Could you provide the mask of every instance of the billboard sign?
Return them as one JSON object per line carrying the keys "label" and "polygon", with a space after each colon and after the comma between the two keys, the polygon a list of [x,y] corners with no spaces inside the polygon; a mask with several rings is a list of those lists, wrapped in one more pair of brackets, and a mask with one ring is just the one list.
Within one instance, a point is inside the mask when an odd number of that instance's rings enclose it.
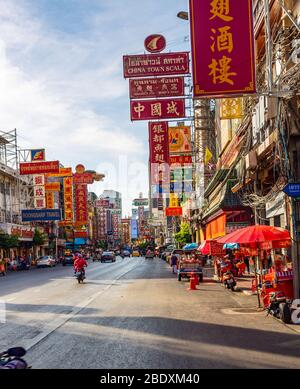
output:
{"label": "billboard sign", "polygon": [[42,210],[32,209],[30,210],[22,210],[22,222],[27,222],[48,221],[60,221],[61,219],[61,210],[59,209],[44,209]]}
{"label": "billboard sign", "polygon": [[177,53],[158,54],[140,55],[124,56],[123,58],[124,78],[133,78],[157,76],[177,75],[188,74],[189,72],[189,52],[175,52]]}
{"label": "billboard sign", "polygon": [[129,82],[130,98],[133,99],[154,98],[175,97],[184,96],[184,77],[161,77],[159,78],[152,78],[134,79],[130,79]]}
{"label": "billboard sign", "polygon": [[179,127],[169,127],[169,143],[170,153],[178,154],[183,153],[190,153],[192,152],[191,131],[191,127],[185,126],[181,126]]}
{"label": "billboard sign", "polygon": [[174,217],[178,216],[182,216],[183,212],[182,207],[173,207],[171,208],[166,208],[166,216],[174,216]]}
{"label": "billboard sign", "polygon": [[176,99],[150,100],[136,100],[130,102],[131,110],[131,121],[150,120],[168,119],[181,118],[185,117],[185,98],[178,98]]}
{"label": "billboard sign", "polygon": [[192,46],[192,51],[194,94],[195,97],[205,97],[248,94],[256,92],[255,66],[254,45],[253,16],[253,9],[252,0],[222,0],[224,1],[212,0],[205,1],[197,0],[190,0],[190,11]]}
{"label": "billboard sign", "polygon": [[47,162],[40,162],[20,163],[20,175],[32,175],[50,173],[58,173],[59,171],[59,161],[49,161]]}
{"label": "billboard sign", "polygon": [[33,149],[35,150],[30,150],[31,161],[34,162],[41,161],[45,161],[45,149]]}

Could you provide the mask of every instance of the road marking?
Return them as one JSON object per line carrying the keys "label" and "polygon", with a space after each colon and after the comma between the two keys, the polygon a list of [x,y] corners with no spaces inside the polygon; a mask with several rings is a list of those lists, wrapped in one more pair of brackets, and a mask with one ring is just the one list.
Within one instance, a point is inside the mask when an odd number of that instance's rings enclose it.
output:
{"label": "road marking", "polygon": [[132,268],[123,273],[115,279],[111,281],[112,282],[99,292],[88,298],[80,304],[76,306],[72,309],[72,313],[61,316],[51,322],[46,324],[43,331],[38,335],[32,339],[25,340],[23,343],[23,347],[28,351],[34,347],[50,335],[69,321],[89,305],[101,295],[113,286],[117,284],[117,281],[140,265],[137,262]]}

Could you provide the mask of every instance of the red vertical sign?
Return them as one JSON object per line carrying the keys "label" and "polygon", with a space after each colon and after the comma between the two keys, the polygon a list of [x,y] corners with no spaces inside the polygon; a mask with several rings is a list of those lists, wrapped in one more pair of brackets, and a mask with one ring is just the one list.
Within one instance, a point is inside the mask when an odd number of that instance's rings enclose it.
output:
{"label": "red vertical sign", "polygon": [[87,198],[87,185],[85,184],[80,184],[75,186],[76,206],[76,221],[85,223],[88,219]]}
{"label": "red vertical sign", "polygon": [[194,87],[194,95],[198,97],[221,96],[232,94],[237,95],[241,94],[254,93],[256,89],[255,71],[254,40],[252,8],[252,0],[190,0],[191,31],[192,41],[192,52]]}
{"label": "red vertical sign", "polygon": [[169,179],[169,141],[168,126],[168,122],[149,122],[149,134],[150,156],[150,162],[151,178],[152,184],[157,184],[161,181],[165,181]]}

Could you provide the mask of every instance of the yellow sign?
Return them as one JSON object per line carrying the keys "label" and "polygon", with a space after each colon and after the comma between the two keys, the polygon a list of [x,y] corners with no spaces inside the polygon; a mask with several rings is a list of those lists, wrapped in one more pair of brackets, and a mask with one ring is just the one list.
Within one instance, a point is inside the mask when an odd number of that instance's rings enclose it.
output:
{"label": "yellow sign", "polygon": [[59,171],[59,173],[47,174],[44,175],[47,177],[72,177],[73,173],[72,172],[72,168],[60,168]]}
{"label": "yellow sign", "polygon": [[172,208],[176,208],[180,206],[179,201],[178,194],[176,194],[170,193],[170,206],[168,207]]}
{"label": "yellow sign", "polygon": [[169,145],[170,153],[176,154],[185,153],[191,153],[192,151],[191,134],[191,127],[185,126],[181,126],[179,127],[169,127]]}
{"label": "yellow sign", "polygon": [[46,190],[46,208],[49,209],[53,209],[55,208],[54,199],[54,192],[47,192]]}
{"label": "yellow sign", "polygon": [[223,120],[236,119],[241,119],[243,116],[243,102],[242,98],[225,98],[227,99],[222,99],[221,106],[221,119]]}
{"label": "yellow sign", "polygon": [[211,159],[212,159],[213,155],[209,149],[210,148],[206,147],[205,160],[205,164],[208,164]]}
{"label": "yellow sign", "polygon": [[46,183],[45,186],[45,190],[51,192],[59,192],[60,190],[60,183],[58,182],[52,182],[50,183]]}

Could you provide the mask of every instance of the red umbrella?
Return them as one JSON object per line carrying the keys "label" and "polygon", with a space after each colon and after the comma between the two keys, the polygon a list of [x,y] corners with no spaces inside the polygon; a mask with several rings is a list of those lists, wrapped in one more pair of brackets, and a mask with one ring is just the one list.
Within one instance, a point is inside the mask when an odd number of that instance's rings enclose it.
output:
{"label": "red umbrella", "polygon": [[291,240],[289,231],[278,227],[269,226],[261,225],[254,225],[237,230],[217,240],[220,243],[236,243],[247,246],[255,248],[267,249],[276,248],[288,248],[291,244]]}

